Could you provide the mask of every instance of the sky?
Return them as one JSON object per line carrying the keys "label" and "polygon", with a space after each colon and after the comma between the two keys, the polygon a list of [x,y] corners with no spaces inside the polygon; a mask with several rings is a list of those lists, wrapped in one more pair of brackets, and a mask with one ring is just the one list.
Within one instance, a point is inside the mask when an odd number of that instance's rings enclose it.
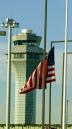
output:
{"label": "sky", "polygon": [[[13,1],[7,0],[8,1],[1,0],[0,3],[0,24],[7,18],[13,18],[15,21],[20,23],[20,24],[19,28],[15,29],[13,29],[13,35],[16,34],[20,33],[22,29],[26,28],[27,29],[32,29],[35,34],[42,36],[42,39],[40,47],[44,48],[43,47],[44,33],[44,0],[20,0],[22,1],[15,0],[11,0]],[[65,30],[65,0],[48,0],[47,20],[47,45],[46,47],[48,51],[50,49],[51,41],[58,40],[64,40]],[[55,44],[55,54],[56,72],[56,82],[53,84],[52,89],[52,123],[60,123],[61,115],[60,117],[61,109],[61,99],[62,73],[62,65],[63,57],[64,45],[62,44]],[[6,110],[5,112],[6,102],[6,60],[6,56],[4,55],[7,49],[8,44],[7,43],[8,34],[6,37],[1,37],[0,35],[0,119],[1,123],[5,123],[5,116]],[[71,119],[72,113],[72,109],[71,111],[72,103],[72,92],[71,94],[72,89],[71,84],[72,76],[72,72],[71,65],[72,67],[71,55],[68,55],[68,59],[67,82],[67,97],[69,100],[69,104],[68,119],[69,123],[72,123],[72,117]],[[70,0],[68,2],[68,39],[72,39],[72,7],[72,1]],[[47,116],[48,110],[48,106],[49,106],[48,102],[49,86],[46,91],[46,123],[48,123],[48,114]],[[41,91],[38,91],[37,98],[37,111],[39,112],[41,108],[40,105],[41,95]],[[11,108],[12,112],[14,108],[14,90],[12,87],[11,102]],[[69,52],[70,50],[71,52],[72,46],[69,42],[68,49]],[[39,121],[41,121],[41,116],[37,116]],[[11,111],[11,118],[13,121],[13,115]],[[6,30],[7,33],[7,30],[5,29],[0,27],[0,30]],[[13,86],[14,85],[14,81],[12,81]],[[14,80],[13,77],[12,80]]]}

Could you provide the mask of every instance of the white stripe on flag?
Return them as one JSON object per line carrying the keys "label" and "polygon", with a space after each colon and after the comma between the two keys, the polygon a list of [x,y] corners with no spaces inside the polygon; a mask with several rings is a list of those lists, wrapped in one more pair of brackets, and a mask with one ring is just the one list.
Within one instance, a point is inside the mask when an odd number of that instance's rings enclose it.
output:
{"label": "white stripe on flag", "polygon": [[37,68],[37,87],[35,87],[39,89],[39,83],[40,79],[39,81],[40,74],[40,71],[42,62],[40,62]]}
{"label": "white stripe on flag", "polygon": [[48,66],[48,69],[55,68],[55,65],[50,65],[52,66]]}
{"label": "white stripe on flag", "polygon": [[49,70],[48,75],[53,74],[55,73],[55,69],[54,71],[50,71]]}
{"label": "white stripe on flag", "polygon": [[37,70],[35,70],[32,75],[32,86],[34,89],[35,85],[35,71]]}
{"label": "white stripe on flag", "polygon": [[28,81],[27,82],[27,87],[30,87],[30,80],[31,76],[30,76]]}
{"label": "white stripe on flag", "polygon": [[51,76],[53,77],[49,77],[45,80],[47,81],[55,79],[55,76]]}

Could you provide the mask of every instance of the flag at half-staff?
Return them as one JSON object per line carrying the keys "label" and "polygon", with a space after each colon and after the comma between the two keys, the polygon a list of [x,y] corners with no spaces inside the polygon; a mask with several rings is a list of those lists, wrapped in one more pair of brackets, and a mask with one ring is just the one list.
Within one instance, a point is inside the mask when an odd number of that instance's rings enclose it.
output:
{"label": "flag at half-staff", "polygon": [[47,63],[47,72],[46,79],[46,83],[50,83],[56,81],[55,72],[55,64],[54,51],[54,46],[49,52],[47,60],[48,65]]}
{"label": "flag at half-staff", "polygon": [[[42,60],[37,67],[33,72],[28,79],[27,83],[20,89],[20,94],[23,94],[31,91],[35,89],[42,89],[43,88],[42,82],[43,84],[43,71],[44,63]],[[45,61],[46,67],[45,72],[46,72],[45,76],[46,74],[45,80],[46,78],[46,83],[49,83],[55,81],[55,68],[54,53],[54,46],[49,52],[49,53]],[[47,87],[45,86],[43,87],[45,88]]]}

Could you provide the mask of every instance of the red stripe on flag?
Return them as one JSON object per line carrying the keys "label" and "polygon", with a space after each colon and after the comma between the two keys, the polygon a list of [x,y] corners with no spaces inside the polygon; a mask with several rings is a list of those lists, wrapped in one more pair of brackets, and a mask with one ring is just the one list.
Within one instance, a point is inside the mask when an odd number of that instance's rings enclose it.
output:
{"label": "red stripe on flag", "polygon": [[42,77],[43,73],[42,75],[43,71],[43,63],[42,61],[40,66],[40,70],[39,83],[39,89],[43,88],[42,87]]}
{"label": "red stripe on flag", "polygon": [[47,77],[50,77],[55,76],[55,73],[51,73],[53,74],[48,74]]}
{"label": "red stripe on flag", "polygon": [[48,68],[48,71],[54,71],[56,69],[54,68]]}
{"label": "red stripe on flag", "polygon": [[27,87],[29,88],[23,89],[24,90],[19,92],[20,94],[27,93],[35,89],[31,87]]}
{"label": "red stripe on flag", "polygon": [[48,60],[46,60],[46,76],[47,78],[48,70]]}
{"label": "red stripe on flag", "polygon": [[49,79],[51,80],[46,80],[46,83],[50,83],[56,81],[56,79]]}
{"label": "red stripe on flag", "polygon": [[30,80],[29,81],[30,87],[32,87],[32,76],[30,76]]}
{"label": "red stripe on flag", "polygon": [[37,81],[37,68],[35,71],[35,87],[36,89]]}

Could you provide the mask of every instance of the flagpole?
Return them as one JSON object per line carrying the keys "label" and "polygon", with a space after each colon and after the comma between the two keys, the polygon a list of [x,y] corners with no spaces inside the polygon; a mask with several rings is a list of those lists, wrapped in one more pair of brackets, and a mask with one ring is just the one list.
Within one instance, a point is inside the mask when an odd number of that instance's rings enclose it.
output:
{"label": "flagpole", "polygon": [[52,89],[51,88],[51,84],[50,82],[49,91],[49,129],[51,128],[51,95],[52,97],[51,93]]}
{"label": "flagpole", "polygon": [[[51,84],[50,82],[49,91],[49,129],[51,128],[51,97],[52,97],[51,93],[52,91]],[[52,48],[52,41],[51,43],[51,50]]]}
{"label": "flagpole", "polygon": [[62,119],[63,113],[62,115],[63,111],[63,107],[62,109],[63,105],[63,87],[64,77],[63,79],[64,75],[64,52],[63,55],[63,59],[62,72],[62,85],[61,98],[61,129],[62,127]]}
{"label": "flagpole", "polygon": [[44,71],[43,78],[43,84],[42,97],[42,129],[44,129],[45,117],[45,87],[44,86],[46,85],[45,80],[45,73],[46,75],[45,70],[45,64],[46,50],[46,41],[47,27],[47,0],[45,0],[45,10],[44,23],[44,54],[43,58],[44,64],[44,68],[43,73]]}
{"label": "flagpole", "polygon": [[68,110],[69,104],[69,100],[67,98],[67,102],[66,107],[67,107],[66,112],[66,129],[67,129],[68,125]]}
{"label": "flagpole", "polygon": [[64,80],[63,85],[63,103],[62,110],[63,112],[62,115],[63,113],[62,118],[62,129],[65,129],[66,127],[66,78],[67,74],[66,76],[67,70],[67,44],[68,30],[68,0],[66,0],[66,13],[65,26],[65,51],[64,64],[64,77],[63,82]]}

